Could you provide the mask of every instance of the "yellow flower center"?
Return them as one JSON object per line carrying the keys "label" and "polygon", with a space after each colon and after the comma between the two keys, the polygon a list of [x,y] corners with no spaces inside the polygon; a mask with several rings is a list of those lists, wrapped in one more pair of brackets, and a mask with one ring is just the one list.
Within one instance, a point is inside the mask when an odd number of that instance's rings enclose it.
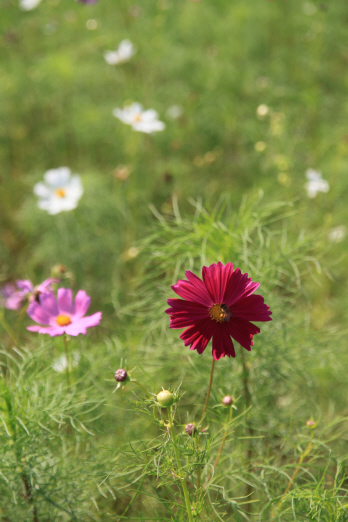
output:
{"label": "yellow flower center", "polygon": [[230,320],[232,314],[230,310],[226,304],[215,304],[210,308],[209,313],[211,319],[216,321],[220,323],[227,322]]}
{"label": "yellow flower center", "polygon": [[133,117],[133,121],[136,122],[140,122],[142,118],[141,114],[139,113],[135,114]]}
{"label": "yellow flower center", "polygon": [[64,189],[60,188],[59,188],[55,190],[55,195],[61,198],[64,198],[66,195],[66,191]]}
{"label": "yellow flower center", "polygon": [[66,326],[70,324],[71,324],[71,320],[69,316],[65,315],[59,315],[56,319],[56,323],[60,326]]}

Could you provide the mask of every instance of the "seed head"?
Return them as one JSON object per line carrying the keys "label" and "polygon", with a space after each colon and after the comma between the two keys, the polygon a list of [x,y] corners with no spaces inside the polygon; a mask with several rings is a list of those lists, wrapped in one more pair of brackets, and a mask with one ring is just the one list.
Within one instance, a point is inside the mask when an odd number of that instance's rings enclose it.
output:
{"label": "seed head", "polygon": [[185,426],[185,432],[190,436],[192,436],[196,434],[197,430],[195,425],[191,423],[190,423]]}
{"label": "seed head", "polygon": [[123,369],[118,369],[115,373],[115,380],[118,382],[122,382],[126,380],[127,378],[127,371]]}
{"label": "seed head", "polygon": [[233,399],[232,396],[226,395],[228,396],[225,396],[222,400],[223,405],[225,406],[229,406],[233,403]]}
{"label": "seed head", "polygon": [[165,408],[169,407],[173,405],[175,401],[174,396],[169,390],[163,390],[157,394],[157,400],[161,407]]}

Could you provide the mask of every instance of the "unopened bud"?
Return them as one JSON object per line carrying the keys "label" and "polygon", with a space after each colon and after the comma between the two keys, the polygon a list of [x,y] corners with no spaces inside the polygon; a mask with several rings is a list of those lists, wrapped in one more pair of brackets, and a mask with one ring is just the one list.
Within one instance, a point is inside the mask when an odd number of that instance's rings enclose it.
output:
{"label": "unopened bud", "polygon": [[232,404],[233,403],[233,399],[232,396],[226,395],[228,396],[225,396],[222,400],[222,402],[224,406],[228,406]]}
{"label": "unopened bud", "polygon": [[127,378],[127,371],[123,369],[118,369],[115,373],[115,380],[118,382],[122,382],[126,380]]}
{"label": "unopened bud", "polygon": [[312,428],[316,427],[316,422],[312,420],[308,420],[306,423],[306,425],[310,428]]}
{"label": "unopened bud", "polygon": [[185,426],[185,432],[190,436],[195,435],[197,430],[195,425],[191,423],[190,423]]}
{"label": "unopened bud", "polygon": [[157,400],[161,407],[165,408],[169,407],[173,405],[175,401],[174,399],[174,395],[168,390],[163,390],[157,394]]}

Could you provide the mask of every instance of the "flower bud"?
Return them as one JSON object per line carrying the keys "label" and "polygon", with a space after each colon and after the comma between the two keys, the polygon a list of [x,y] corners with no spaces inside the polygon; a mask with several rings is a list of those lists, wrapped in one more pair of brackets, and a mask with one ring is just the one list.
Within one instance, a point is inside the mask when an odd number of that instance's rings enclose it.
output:
{"label": "flower bud", "polygon": [[126,380],[127,378],[127,374],[126,370],[122,369],[118,369],[115,373],[115,380],[118,382],[122,382]]}
{"label": "flower bud", "polygon": [[228,396],[225,396],[222,400],[223,405],[225,406],[229,406],[233,403],[233,399],[232,396],[226,395]]}
{"label": "flower bud", "polygon": [[316,426],[316,422],[312,420],[308,420],[306,423],[307,427],[311,428],[315,428]]}
{"label": "flower bud", "polygon": [[191,423],[190,423],[185,426],[185,432],[190,436],[195,435],[197,430],[195,425]]}
{"label": "flower bud", "polygon": [[175,401],[174,396],[169,390],[163,390],[157,394],[157,400],[160,406],[164,408],[165,408],[169,407],[173,405]]}

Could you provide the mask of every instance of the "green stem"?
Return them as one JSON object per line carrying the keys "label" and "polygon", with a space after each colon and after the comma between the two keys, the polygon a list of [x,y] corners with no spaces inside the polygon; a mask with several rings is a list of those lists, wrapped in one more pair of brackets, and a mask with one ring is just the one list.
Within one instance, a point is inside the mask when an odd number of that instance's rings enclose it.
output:
{"label": "green stem", "polygon": [[[240,345],[243,370],[242,376],[244,391],[244,396],[246,409],[250,408],[252,399],[250,391],[249,382],[249,370],[245,361],[244,348]],[[254,430],[248,424],[248,442],[246,458],[247,464],[249,466],[251,466],[253,449],[252,446],[252,439],[254,435]],[[246,497],[250,497],[253,493],[253,487],[248,483],[246,487]]]}
{"label": "green stem", "polygon": [[68,340],[66,335],[64,333],[64,346],[66,359],[67,363],[66,370],[66,374],[68,390],[70,391],[70,386],[71,386],[70,382],[70,378],[69,374],[70,370],[70,363],[68,345]]}
{"label": "green stem", "polygon": [[211,368],[209,384],[207,394],[205,403],[203,411],[201,420],[199,424],[199,427],[201,427],[203,423],[207,408],[209,401],[212,386],[214,370],[215,362],[215,361],[216,360],[212,359],[212,364]]}
{"label": "green stem", "polygon": [[[222,441],[217,455],[213,465],[213,471],[215,471],[215,469],[218,463],[224,447],[225,442],[227,437],[228,431],[229,426],[232,420],[233,412],[233,408],[231,403],[228,424],[226,427]],[[204,489],[205,489],[211,477],[212,473],[212,471],[208,476],[206,480],[204,485]]]}
{"label": "green stem", "polygon": [[[179,470],[180,465],[179,464],[179,457],[178,450],[176,442],[175,431],[173,421],[172,406],[167,408],[168,410],[168,415],[172,437],[177,465]],[[185,501],[188,517],[189,522],[193,522],[193,517],[192,513],[190,500],[187,485],[185,479],[180,477],[180,479],[184,495]]]}
{"label": "green stem", "polygon": [[7,333],[14,344],[16,346],[18,346],[18,342],[15,335],[12,331],[11,327],[10,327],[5,319],[4,315],[4,311],[2,308],[0,311],[0,322],[2,326]]}
{"label": "green stem", "polygon": [[136,380],[135,379],[131,379],[130,382],[134,383],[140,387],[143,391],[145,391],[146,394],[150,394],[150,392],[140,383]]}

